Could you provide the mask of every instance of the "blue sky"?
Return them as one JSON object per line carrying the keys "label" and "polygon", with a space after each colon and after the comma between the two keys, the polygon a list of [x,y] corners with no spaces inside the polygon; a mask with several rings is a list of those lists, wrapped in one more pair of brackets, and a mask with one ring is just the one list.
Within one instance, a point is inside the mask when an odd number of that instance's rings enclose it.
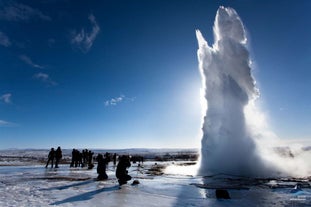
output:
{"label": "blue sky", "polygon": [[309,139],[311,134],[311,84],[310,77],[311,53],[310,0],[290,1],[235,0],[227,1],[146,0],[76,1],[65,0],[23,1],[0,1],[0,148],[48,148],[59,145],[65,148],[121,148],[144,147],[154,148],[171,147],[199,147],[201,122],[200,90],[201,84],[196,54],[198,46],[195,35],[195,29],[200,29],[207,40],[213,42],[212,26],[217,9],[220,5],[233,7],[238,13],[244,23],[249,35],[251,54],[254,64],[254,75],[261,93],[260,104],[269,118],[271,129],[283,139]]}

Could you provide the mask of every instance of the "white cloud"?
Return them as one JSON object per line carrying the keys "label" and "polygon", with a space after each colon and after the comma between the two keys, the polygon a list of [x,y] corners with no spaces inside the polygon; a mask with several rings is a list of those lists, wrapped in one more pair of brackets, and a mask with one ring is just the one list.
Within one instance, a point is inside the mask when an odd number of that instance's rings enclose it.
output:
{"label": "white cloud", "polygon": [[93,44],[100,30],[100,28],[96,21],[95,16],[92,14],[90,14],[88,18],[90,20],[92,27],[91,31],[89,32],[86,31],[85,28],[82,28],[80,32],[73,31],[72,35],[71,44],[78,48],[83,52],[85,53],[89,51]]}
{"label": "white cloud", "polygon": [[50,86],[54,86],[58,85],[58,83],[52,80],[48,74],[44,73],[38,73],[33,76],[34,78],[43,82],[49,85]]}
{"label": "white cloud", "polygon": [[105,101],[105,106],[107,106],[114,105],[112,106],[119,104],[117,103],[123,102],[121,101],[125,98],[124,97],[122,94],[120,97],[113,98],[109,100]]}
{"label": "white cloud", "polygon": [[40,19],[45,21],[49,21],[53,20],[47,15],[46,15],[39,10],[31,7],[27,5],[19,3],[17,3],[9,1],[8,5],[5,5],[0,11],[0,19],[2,19],[10,21],[28,21],[31,19],[35,18]]}
{"label": "white cloud", "polygon": [[0,98],[1,102],[2,100],[3,102],[8,104],[11,103],[11,98],[12,94],[8,93],[7,94],[3,94]]}
{"label": "white cloud", "polygon": [[10,124],[9,122],[2,120],[0,120],[0,126],[6,126]]}
{"label": "white cloud", "polygon": [[3,47],[8,47],[12,44],[11,43],[7,35],[0,31],[0,45],[5,46]]}
{"label": "white cloud", "polygon": [[4,120],[0,120],[0,127],[18,127],[19,125],[15,123],[9,122]]}
{"label": "white cloud", "polygon": [[108,100],[105,101],[105,106],[114,106],[124,101],[133,101],[136,99],[134,98],[129,98],[123,95],[121,95],[118,97],[112,98]]}
{"label": "white cloud", "polygon": [[42,69],[44,68],[44,66],[34,63],[31,58],[26,55],[20,55],[19,58],[24,62],[32,67]]}

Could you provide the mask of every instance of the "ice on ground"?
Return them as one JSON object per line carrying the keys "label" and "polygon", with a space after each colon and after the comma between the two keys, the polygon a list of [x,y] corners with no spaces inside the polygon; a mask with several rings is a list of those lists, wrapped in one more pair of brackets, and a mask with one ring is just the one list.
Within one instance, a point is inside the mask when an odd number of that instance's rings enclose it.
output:
{"label": "ice on ground", "polygon": [[[88,170],[84,168],[71,168],[67,165],[61,165],[59,169],[44,168],[44,165],[18,166],[0,166],[0,206],[101,206],[116,207],[125,206],[129,207],[144,206],[182,207],[191,206],[197,207],[206,206],[307,206],[311,203],[310,179],[262,180],[258,180],[236,177],[229,177],[226,175],[215,175],[207,177],[202,177],[193,175],[186,173],[179,173],[180,171],[187,172],[187,163],[183,162],[157,162],[156,166],[154,162],[146,162],[141,167],[134,163],[128,172],[133,178],[129,184],[124,185],[120,188],[115,177],[115,166],[109,164],[107,172],[109,179],[105,181],[96,181],[97,174],[96,169]],[[223,188],[228,190],[231,197],[231,200],[218,200],[215,196],[215,189]],[[179,170],[171,171],[164,171],[164,174],[157,174],[155,169],[163,169],[168,166],[170,169],[177,165]],[[302,183],[302,190],[296,191],[292,191],[297,182]],[[131,185],[132,180],[139,180],[140,184],[136,185]]]}

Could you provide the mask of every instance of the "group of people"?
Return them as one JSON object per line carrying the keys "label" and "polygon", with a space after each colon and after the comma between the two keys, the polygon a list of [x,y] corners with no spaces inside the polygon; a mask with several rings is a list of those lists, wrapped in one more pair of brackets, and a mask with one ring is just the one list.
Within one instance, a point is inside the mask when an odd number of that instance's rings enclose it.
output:
{"label": "group of people", "polygon": [[[81,153],[78,149],[73,149],[72,154],[72,159],[69,167],[83,167],[87,165],[89,170],[94,167],[93,161],[93,157],[94,153],[90,150],[85,149]],[[107,152],[104,156],[102,154],[98,154],[96,158],[98,164],[97,167],[97,173],[98,175],[97,180],[105,180],[109,178],[106,172],[107,166],[112,158],[114,165],[116,165],[117,159],[117,155],[115,152],[113,155]],[[127,170],[131,165],[130,161],[131,161],[129,156],[124,155],[119,157],[119,161],[117,165],[116,172],[116,176],[120,185],[126,184],[130,179],[131,181],[131,176],[129,175]],[[47,168],[51,161],[51,168],[53,168],[54,162],[55,159],[55,168],[59,168],[58,167],[59,162],[62,157],[62,152],[60,146],[56,150],[52,147],[48,155],[48,160],[45,167]]]}
{"label": "group of people", "polygon": [[72,158],[71,162],[70,167],[82,167],[88,166],[88,169],[92,169],[94,166],[93,161],[93,157],[94,153],[90,150],[86,149],[82,150],[82,152],[76,149],[73,149],[72,152]]}
{"label": "group of people", "polygon": [[[129,156],[126,156],[124,155],[119,157],[119,160],[116,171],[116,176],[120,185],[126,184],[128,182],[127,181],[131,180],[131,176],[129,175],[128,174],[127,167],[128,169],[131,165]],[[98,163],[97,167],[97,171],[98,175],[97,180],[104,180],[108,179],[108,176],[106,172],[106,169],[110,159],[107,153],[106,152],[105,158],[102,154],[98,154],[97,159]],[[116,160],[116,154],[113,155],[114,161],[115,164]]]}
{"label": "group of people", "polygon": [[45,167],[46,169],[51,161],[51,168],[53,168],[54,162],[55,159],[55,168],[58,168],[59,161],[61,160],[62,156],[62,151],[60,147],[58,147],[55,151],[54,148],[51,148],[51,149],[48,155],[48,160]]}

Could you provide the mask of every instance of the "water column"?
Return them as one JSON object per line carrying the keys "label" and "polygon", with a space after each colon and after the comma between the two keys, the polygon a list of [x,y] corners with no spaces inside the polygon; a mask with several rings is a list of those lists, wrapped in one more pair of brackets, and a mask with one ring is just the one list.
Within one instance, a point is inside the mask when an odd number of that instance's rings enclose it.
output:
{"label": "water column", "polygon": [[204,38],[199,30],[195,31],[199,46],[198,52],[199,68],[201,75],[204,94],[207,103],[207,107],[202,128],[203,134],[201,149],[201,164],[199,174],[204,175],[221,173],[248,176],[264,176],[266,169],[264,163],[257,152],[255,143],[247,126],[244,111],[245,106],[254,98],[258,95],[258,91],[255,86],[255,82],[251,72],[249,53],[246,46],[247,40],[243,24],[235,9],[220,7],[217,12],[214,24],[214,43],[211,47]]}

